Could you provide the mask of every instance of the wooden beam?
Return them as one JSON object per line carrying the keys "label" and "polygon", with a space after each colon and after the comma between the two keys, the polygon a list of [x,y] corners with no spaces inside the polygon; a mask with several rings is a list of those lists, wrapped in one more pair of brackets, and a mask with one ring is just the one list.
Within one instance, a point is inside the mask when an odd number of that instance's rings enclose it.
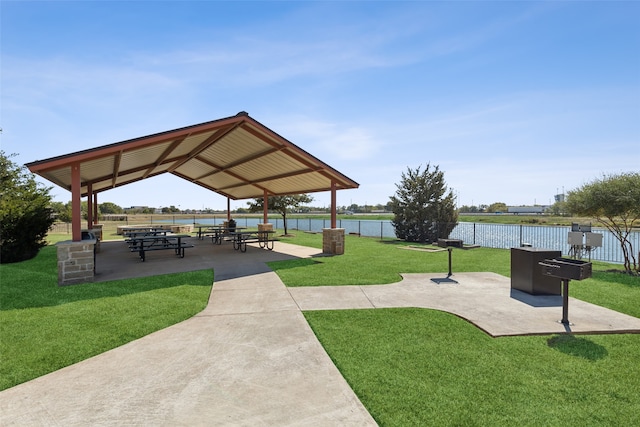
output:
{"label": "wooden beam", "polygon": [[80,161],[71,165],[71,173],[72,183],[71,187],[72,197],[72,241],[82,241],[81,224],[81,190],[80,167]]}
{"label": "wooden beam", "polygon": [[331,189],[331,228],[335,229],[336,227],[337,229],[337,221],[336,194],[336,182],[332,180]]}
{"label": "wooden beam", "polygon": [[230,126],[226,129],[217,131],[204,141],[200,144],[186,156],[181,160],[172,165],[167,171],[169,172],[173,172],[179,167],[188,161],[194,158],[209,147],[227,135],[235,129],[240,124],[236,123],[235,125]]}
{"label": "wooden beam", "polygon": [[266,224],[268,220],[268,192],[265,188],[263,195],[264,199],[263,206],[263,223]]}
{"label": "wooden beam", "polygon": [[231,163],[224,166],[216,164],[198,156],[196,159],[210,166],[216,170],[214,170],[206,173],[193,179],[193,181],[197,181],[210,176],[221,173],[227,173],[235,177],[236,175],[233,174],[228,170],[243,164],[273,153],[279,150],[273,148],[268,150],[249,156]]}
{"label": "wooden beam", "polygon": [[143,179],[147,178],[156,167],[162,164],[163,161],[183,142],[185,138],[180,138],[171,143],[169,147],[165,150],[147,170],[143,175],[142,178]]}
{"label": "wooden beam", "polygon": [[94,222],[93,215],[93,197],[92,184],[88,182],[87,187],[87,209],[88,207],[87,215],[87,228],[92,230],[93,226],[93,220]]}
{"label": "wooden beam", "polygon": [[230,185],[223,187],[219,187],[220,190],[235,188],[247,185],[251,185],[255,186],[259,188],[264,188],[258,184],[269,181],[270,181],[302,175],[313,172],[308,170],[303,170],[274,175],[254,180],[247,180],[240,176],[227,171],[224,172],[241,181],[242,182]]}
{"label": "wooden beam", "polygon": [[122,151],[121,151],[114,156],[114,165],[112,179],[112,185],[111,183],[112,188],[115,188],[117,183],[117,177],[118,177],[121,160],[122,155]]}
{"label": "wooden beam", "polygon": [[98,194],[99,193],[95,192],[93,194],[94,202],[93,200],[94,212],[94,224],[98,224],[99,223],[98,206]]}
{"label": "wooden beam", "polygon": [[186,138],[190,136],[202,133],[214,131],[230,126],[234,128],[240,124],[248,120],[248,116],[235,116],[178,129],[138,138],[111,144],[96,148],[73,153],[44,160],[32,162],[26,164],[30,171],[34,173],[43,173],[49,171],[58,169],[62,167],[104,157],[119,152],[133,150],[180,138]]}

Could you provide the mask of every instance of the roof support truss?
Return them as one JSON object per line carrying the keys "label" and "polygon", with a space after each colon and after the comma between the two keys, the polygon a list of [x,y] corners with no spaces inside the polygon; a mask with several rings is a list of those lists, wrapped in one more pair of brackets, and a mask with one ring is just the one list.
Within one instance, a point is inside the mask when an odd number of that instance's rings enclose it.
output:
{"label": "roof support truss", "polygon": [[[252,118],[244,111],[234,116],[85,150],[44,160],[36,161],[26,165],[31,171],[72,192],[73,204],[80,203],[78,199],[86,194],[95,194],[168,172],[233,200],[264,197],[268,195],[284,195],[353,188],[357,188],[358,184]],[[74,240],[79,235],[74,224]]]}

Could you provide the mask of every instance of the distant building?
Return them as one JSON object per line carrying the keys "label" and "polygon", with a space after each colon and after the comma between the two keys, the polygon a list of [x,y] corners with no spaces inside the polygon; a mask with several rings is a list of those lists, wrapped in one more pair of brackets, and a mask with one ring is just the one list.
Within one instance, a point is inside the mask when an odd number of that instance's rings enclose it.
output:
{"label": "distant building", "polygon": [[541,214],[545,212],[548,206],[508,206],[508,213],[519,214]]}
{"label": "distant building", "polygon": [[558,194],[554,196],[554,198],[556,203],[561,202],[565,202],[565,194]]}

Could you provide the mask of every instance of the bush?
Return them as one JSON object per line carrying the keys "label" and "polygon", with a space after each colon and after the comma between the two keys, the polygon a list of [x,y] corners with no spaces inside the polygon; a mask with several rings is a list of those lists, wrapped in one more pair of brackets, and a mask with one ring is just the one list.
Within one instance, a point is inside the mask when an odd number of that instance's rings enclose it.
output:
{"label": "bush", "polygon": [[432,170],[428,163],[425,170],[421,172],[420,167],[414,170],[408,169],[407,174],[403,173],[401,183],[396,184],[397,190],[395,196],[391,197],[391,205],[394,216],[392,223],[397,237],[410,242],[433,242],[440,238],[447,238],[457,223],[457,213],[455,209],[455,198],[451,190],[447,193],[447,187],[444,180],[444,175],[436,165]]}
{"label": "bush", "polygon": [[49,207],[51,200],[49,194],[50,188],[46,188],[36,183],[34,176],[23,167],[18,166],[10,160],[11,156],[7,156],[0,150],[0,263],[6,263],[17,262],[33,258],[41,247],[46,245],[45,237],[54,220],[52,216],[52,211]]}

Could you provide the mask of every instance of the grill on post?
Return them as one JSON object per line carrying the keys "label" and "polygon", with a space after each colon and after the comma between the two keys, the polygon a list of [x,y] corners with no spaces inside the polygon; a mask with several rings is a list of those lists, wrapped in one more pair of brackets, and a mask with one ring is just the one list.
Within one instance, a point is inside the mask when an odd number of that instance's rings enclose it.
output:
{"label": "grill on post", "polygon": [[592,277],[592,264],[589,262],[567,258],[560,258],[549,259],[539,263],[543,270],[542,273],[543,275],[556,277],[561,279],[580,280]]}
{"label": "grill on post", "polygon": [[563,313],[561,323],[565,324],[569,324],[568,315],[568,286],[570,280],[583,280],[592,276],[592,263],[574,259],[558,257],[558,258],[549,259],[539,262],[542,269],[542,274],[546,276],[552,276],[562,279]]}

